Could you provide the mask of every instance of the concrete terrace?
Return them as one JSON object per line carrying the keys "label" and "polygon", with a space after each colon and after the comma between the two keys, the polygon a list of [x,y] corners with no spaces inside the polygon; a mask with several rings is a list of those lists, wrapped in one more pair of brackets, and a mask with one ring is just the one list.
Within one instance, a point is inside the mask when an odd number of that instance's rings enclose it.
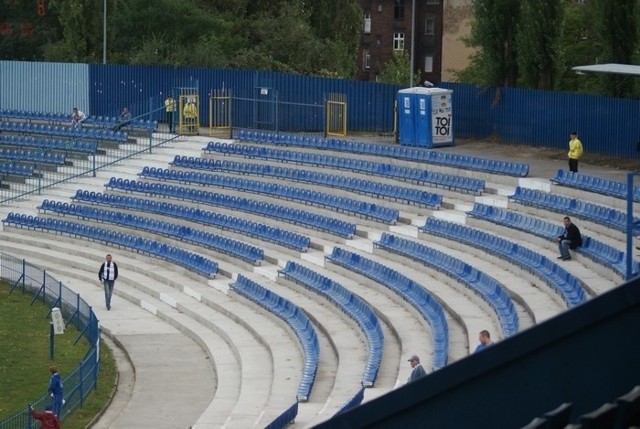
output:
{"label": "concrete terrace", "polygon": [[[362,178],[434,192],[444,196],[443,208],[436,210],[299,182],[286,184],[372,202],[400,210],[400,222],[391,225],[305,204],[226,189],[201,189],[284,205],[356,223],[357,235],[349,239],[256,215],[189,202],[142,195],[134,196],[161,201],[169,201],[287,229],[311,237],[311,245],[305,253],[236,232],[224,231],[155,214],[125,211],[215,232],[262,248],[266,258],[257,266],[222,253],[167,238],[161,240],[213,259],[220,265],[216,279],[207,279],[171,263],[96,242],[38,231],[2,226],[0,250],[39,266],[82,296],[96,311],[103,333],[110,339],[121,375],[114,399],[93,428],[236,428],[265,427],[294,402],[304,363],[302,349],[293,331],[283,321],[230,290],[229,285],[241,274],[294,303],[310,317],[318,335],[320,360],[309,402],[301,402],[293,428],[310,427],[333,416],[359,389],[368,351],[363,332],[354,321],[321,296],[277,275],[290,259],[334,280],[363,299],[379,317],[385,341],[381,364],[374,387],[365,389],[365,401],[403,385],[409,374],[408,356],[418,354],[428,371],[433,370],[433,333],[428,323],[410,304],[384,286],[324,259],[338,246],[393,269],[429,290],[445,307],[449,337],[449,362],[464,358],[476,347],[478,332],[487,328],[498,342],[504,337],[497,315],[479,296],[445,274],[373,245],[386,232],[425,244],[461,260],[498,280],[509,292],[519,318],[521,331],[568,308],[557,292],[534,275],[487,252],[418,231],[430,216],[461,223],[513,240],[555,261],[557,250],[555,243],[465,216],[475,202],[503,207],[561,224],[562,214],[530,209],[507,201],[517,185],[581,198],[595,203],[619,207],[619,202],[607,197],[553,185],[548,181],[561,168],[566,168],[566,162],[538,158],[535,150],[522,150],[515,154],[500,145],[481,142],[466,142],[441,151],[530,163],[529,177],[516,178],[363,155],[336,154],[485,179],[486,191],[477,196],[341,170],[329,173]],[[44,199],[70,202],[78,189],[102,192],[111,177],[136,180],[143,167],[172,168],[169,164],[178,155],[275,165],[279,162],[207,153],[201,150],[212,138],[182,137],[143,157],[129,160],[91,177],[80,178],[0,209],[2,220],[11,212],[62,218],[54,213],[39,213],[38,208]],[[581,280],[590,296],[609,290],[621,282],[619,274],[580,255],[561,266]],[[120,270],[111,311],[107,311],[96,272],[106,253],[113,254]],[[624,233],[575,219],[582,232],[623,251]],[[581,164],[581,172],[624,182],[627,172]],[[100,222],[101,227],[148,237],[154,234]],[[246,175],[250,179],[278,183],[281,179]],[[321,171],[325,168],[286,164],[291,168]],[[293,151],[325,153],[315,149],[286,147]],[[96,221],[68,217],[64,219],[94,225]],[[132,196],[117,190],[108,190],[110,194]]]}

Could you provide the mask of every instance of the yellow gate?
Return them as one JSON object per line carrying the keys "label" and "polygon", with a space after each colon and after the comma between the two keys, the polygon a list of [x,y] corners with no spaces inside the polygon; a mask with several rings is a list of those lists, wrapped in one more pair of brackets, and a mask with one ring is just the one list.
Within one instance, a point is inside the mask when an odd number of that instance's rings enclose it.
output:
{"label": "yellow gate", "polygon": [[325,134],[328,136],[347,136],[347,109],[346,94],[330,93],[326,103],[326,130]]}
{"label": "yellow gate", "polygon": [[179,133],[182,135],[198,135],[200,127],[199,100],[198,88],[178,88],[179,92]]}
{"label": "yellow gate", "polygon": [[210,114],[209,121],[209,135],[219,134],[220,131],[226,132],[228,130],[230,134],[232,124],[231,119],[231,91],[223,88],[223,89],[213,91],[209,98],[209,110]]}

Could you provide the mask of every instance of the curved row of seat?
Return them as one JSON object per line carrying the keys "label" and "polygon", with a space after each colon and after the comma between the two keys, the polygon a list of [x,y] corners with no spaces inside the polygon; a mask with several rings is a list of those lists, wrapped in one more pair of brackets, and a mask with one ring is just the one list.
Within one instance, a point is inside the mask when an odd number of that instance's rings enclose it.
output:
{"label": "curved row of seat", "polygon": [[335,415],[338,415],[347,411],[361,404],[364,399],[364,388],[361,388],[350,400],[343,404]]}
{"label": "curved row of seat", "polygon": [[59,137],[76,139],[95,140],[104,140],[122,142],[126,142],[128,138],[127,134],[121,131],[117,131],[87,127],[79,127],[35,124],[19,122],[0,122],[0,131],[25,134],[42,134]]}
{"label": "curved row of seat", "polygon": [[429,218],[424,226],[420,227],[421,231],[431,234],[448,238],[489,252],[518,265],[544,280],[550,286],[558,292],[569,307],[574,307],[586,301],[586,296],[583,286],[577,278],[544,256],[523,246],[497,236],[458,224],[433,218]]}
{"label": "curved row of seat", "polygon": [[[169,216],[174,219],[182,219],[206,225],[212,225],[222,229],[234,231],[246,235],[255,237],[303,252],[309,249],[310,243],[310,237],[282,229],[232,216],[166,202],[161,202],[133,197],[126,197],[103,194],[94,194],[93,198],[82,198],[86,191],[78,190],[75,195],[74,200],[108,205],[112,207],[124,208]],[[45,209],[44,201],[41,208]],[[59,202],[55,204],[69,204]]]}
{"label": "curved row of seat", "polygon": [[[600,177],[588,175],[576,172],[567,171],[559,169],[555,177],[550,179],[554,184],[570,187],[623,199],[627,198],[628,187],[626,183],[616,181]],[[640,186],[634,186],[633,193],[633,200],[640,203]]]}
{"label": "curved row of seat", "polygon": [[0,159],[7,159],[20,162],[20,161],[27,162],[42,163],[47,164],[62,165],[65,163],[66,155],[59,153],[41,151],[31,151],[0,148]]}
{"label": "curved row of seat", "polygon": [[290,423],[294,421],[298,413],[298,402],[296,402],[292,405],[280,415],[265,427],[265,429],[281,429],[286,427]]}
{"label": "curved row of seat", "polygon": [[[386,163],[382,163],[349,157],[341,157],[329,155],[252,146],[217,141],[208,143],[203,152],[213,152],[228,155],[239,155],[252,158],[258,158],[312,165],[365,173],[382,177],[387,177],[431,185],[465,192],[482,193],[485,188],[485,180],[476,179],[436,172]],[[204,163],[208,159],[192,157],[180,157],[182,162],[187,164],[190,168],[202,168],[197,165]]]}
{"label": "curved row of seat", "polygon": [[[0,109],[0,120],[17,119],[29,122],[34,121],[45,122],[49,122],[53,124],[67,123],[71,122],[71,115],[64,113],[43,112],[8,109]],[[153,131],[157,128],[158,121],[141,119],[142,118],[132,118],[128,125],[129,128]],[[118,118],[106,116],[88,116],[85,122],[87,124],[101,125],[107,127],[111,127],[117,124]]]}
{"label": "curved row of seat", "polygon": [[[159,196],[176,198],[182,200],[187,200],[214,206],[223,207],[273,218],[296,224],[304,225],[315,229],[328,232],[346,238],[351,238],[356,232],[355,224],[300,210],[265,202],[190,188],[169,185],[151,184],[157,186],[148,186],[154,191],[139,191],[148,194],[154,194]],[[138,203],[143,204],[145,200],[127,196],[105,194],[97,192],[78,190],[73,198],[79,201],[140,209]],[[120,187],[123,183],[123,179],[112,178],[107,186],[116,189],[125,189]],[[131,191],[130,183],[127,190]]]}
{"label": "curved row of seat", "polygon": [[182,241],[189,242],[256,264],[260,263],[264,258],[264,251],[257,247],[219,235],[207,232],[186,226],[122,212],[63,202],[44,200],[39,209],[66,215],[70,215],[101,222],[106,222],[174,238]]}
{"label": "curved row of seat", "polygon": [[[509,200],[555,212],[577,216],[595,223],[619,230],[626,231],[627,225],[627,214],[621,211],[611,208],[602,206],[576,199],[532,189],[525,188],[518,186],[513,195],[509,196]],[[634,235],[640,234],[640,219],[634,217],[634,224],[633,231]]]}
{"label": "curved row of seat", "polygon": [[381,363],[384,344],[384,337],[378,317],[367,303],[344,287],[328,278],[293,261],[288,261],[283,269],[278,270],[278,274],[304,286],[324,296],[335,304],[359,325],[367,339],[369,347],[369,353],[362,379],[362,385],[366,387],[374,386]]}
{"label": "curved row of seat", "polygon": [[87,225],[68,221],[50,218],[43,218],[35,216],[11,212],[2,222],[6,224],[34,229],[51,231],[89,239],[104,242],[110,245],[116,245],[124,247],[162,259],[170,261],[206,277],[214,277],[218,270],[218,266],[216,262],[192,252],[154,240],[146,239],[142,237]]}
{"label": "curved row of seat", "polygon": [[[420,190],[376,182],[353,177],[348,177],[313,171],[285,167],[220,160],[208,160],[197,165],[201,168],[211,171],[219,171],[257,175],[308,183],[352,191],[395,200],[399,200],[436,209],[442,205],[442,196],[437,194]],[[181,158],[173,161],[174,166],[191,168]],[[156,167],[144,167],[142,174],[155,174],[151,171]]]}
{"label": "curved row of seat", "polygon": [[480,271],[463,261],[446,254],[435,249],[414,241],[401,238],[384,232],[380,240],[373,244],[392,252],[397,253],[436,269],[455,279],[465,285],[491,306],[498,316],[503,333],[507,337],[517,333],[519,329],[519,319],[517,311],[507,290],[494,278]]}
{"label": "curved row of seat", "polygon": [[232,289],[284,320],[294,331],[302,347],[305,361],[302,377],[297,394],[297,400],[302,401],[308,401],[315,379],[319,363],[319,343],[315,328],[304,311],[290,301],[267,289],[255,282],[240,274],[234,282],[229,285]]}
{"label": "curved row of seat", "polygon": [[74,140],[61,140],[41,138],[31,136],[15,135],[2,135],[0,138],[0,144],[7,145],[25,147],[32,147],[44,150],[53,150],[69,152],[77,152],[91,154],[95,154],[97,151],[97,146],[96,142],[85,142]]}
{"label": "curved row of seat", "polygon": [[[141,172],[141,176],[162,180],[174,181],[227,188],[273,196],[280,198],[300,201],[331,208],[342,211],[354,213],[363,217],[390,223],[395,223],[400,215],[398,210],[344,197],[340,197],[312,190],[273,183],[228,176],[186,171],[181,171],[165,169],[156,169],[152,172],[150,168],[145,175]],[[138,186],[135,181],[130,181],[131,188]],[[127,183],[125,178],[123,185],[126,189]]]}
{"label": "curved row of seat", "polygon": [[334,247],[332,253],[325,258],[334,263],[372,279],[377,282],[386,286],[411,304],[431,326],[433,338],[433,369],[439,369],[447,365],[449,343],[448,326],[442,305],[433,295],[420,285],[396,271],[376,262],[340,248]]}
{"label": "curved row of seat", "polygon": [[34,172],[34,167],[30,165],[24,165],[18,164],[14,162],[0,162],[0,174],[5,175],[13,175],[29,177],[33,176]]}
{"label": "curved row of seat", "polygon": [[[562,234],[564,228],[558,225],[536,218],[499,208],[478,203],[475,203],[472,210],[466,213],[470,216],[489,221],[501,225],[536,235],[546,239],[553,240],[557,237]],[[583,241],[583,245],[575,250],[581,253],[595,261],[623,275],[626,275],[626,257],[624,252],[586,235],[582,235]],[[632,269],[634,273],[640,272],[640,262],[634,261]]]}
{"label": "curved row of seat", "polygon": [[273,144],[310,147],[328,150],[388,157],[411,160],[452,167],[520,177],[528,176],[529,164],[496,160],[433,150],[403,146],[360,142],[355,141],[303,136],[292,134],[274,133],[258,131],[240,130],[235,134],[235,138],[244,141],[259,142]]}

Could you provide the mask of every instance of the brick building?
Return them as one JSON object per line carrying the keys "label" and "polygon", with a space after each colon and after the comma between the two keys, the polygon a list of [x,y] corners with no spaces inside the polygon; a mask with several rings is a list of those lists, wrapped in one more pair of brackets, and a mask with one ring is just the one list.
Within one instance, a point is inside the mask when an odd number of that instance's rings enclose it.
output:
{"label": "brick building", "polygon": [[[357,79],[364,80],[375,80],[384,67],[385,63],[391,59],[394,51],[405,51],[410,55],[412,39],[412,24],[413,0],[359,0],[364,13],[364,24],[359,51]],[[415,0],[415,31],[414,62],[415,70],[421,70],[422,74],[421,81],[428,80],[435,83],[441,81],[442,73],[443,4],[443,0]]]}

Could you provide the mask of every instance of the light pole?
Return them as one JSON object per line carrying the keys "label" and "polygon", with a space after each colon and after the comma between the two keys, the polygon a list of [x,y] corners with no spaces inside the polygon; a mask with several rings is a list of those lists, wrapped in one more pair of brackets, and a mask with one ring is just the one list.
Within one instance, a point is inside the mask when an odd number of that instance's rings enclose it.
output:
{"label": "light pole", "polygon": [[103,64],[106,64],[107,60],[107,0],[104,0],[103,5]]}
{"label": "light pole", "polygon": [[411,39],[410,62],[410,87],[414,87],[414,78],[413,71],[414,73],[415,49],[415,9],[416,1],[412,0],[412,10]]}

